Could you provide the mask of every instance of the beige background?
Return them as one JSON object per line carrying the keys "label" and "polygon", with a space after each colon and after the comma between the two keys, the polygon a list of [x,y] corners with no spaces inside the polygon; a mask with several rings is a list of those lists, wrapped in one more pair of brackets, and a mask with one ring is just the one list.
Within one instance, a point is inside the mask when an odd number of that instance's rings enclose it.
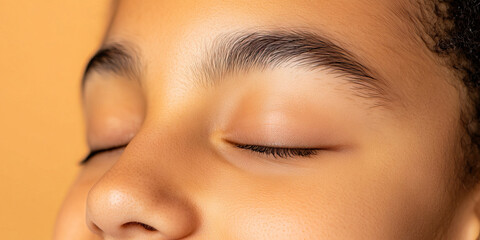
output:
{"label": "beige background", "polygon": [[0,239],[51,239],[54,221],[62,200],[79,169],[77,163],[86,153],[87,149],[84,140],[79,89],[79,83],[83,69],[88,59],[99,45],[107,22],[110,2],[106,0],[47,0],[0,0]]}

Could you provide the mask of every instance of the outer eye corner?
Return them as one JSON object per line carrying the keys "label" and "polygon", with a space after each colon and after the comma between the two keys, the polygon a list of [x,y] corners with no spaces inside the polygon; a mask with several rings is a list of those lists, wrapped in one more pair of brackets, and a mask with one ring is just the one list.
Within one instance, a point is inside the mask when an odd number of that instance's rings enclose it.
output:
{"label": "outer eye corner", "polygon": [[86,164],[92,157],[92,152],[90,152],[87,156],[80,160],[80,162],[78,164],[81,166],[87,165]]}

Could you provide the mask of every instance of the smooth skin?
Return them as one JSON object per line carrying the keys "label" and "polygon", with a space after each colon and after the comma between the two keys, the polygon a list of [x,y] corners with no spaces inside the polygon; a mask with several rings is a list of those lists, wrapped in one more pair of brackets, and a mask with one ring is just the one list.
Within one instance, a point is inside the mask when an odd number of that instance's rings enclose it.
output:
{"label": "smooth skin", "polygon": [[[458,176],[462,159],[460,146],[461,130],[460,112],[463,106],[464,92],[452,71],[430,50],[416,33],[414,24],[404,18],[406,12],[416,12],[415,6],[406,0],[257,1],[182,1],[127,0],[119,2],[104,44],[119,43],[138,53],[140,78],[98,69],[88,73],[83,91],[88,146],[93,150],[126,145],[115,150],[97,154],[84,165],[65,201],[57,221],[54,239],[266,239],[474,239],[478,234],[478,219],[474,212],[478,191],[463,188]],[[266,69],[252,69],[219,76],[216,84],[199,84],[194,71],[217,38],[233,32],[267,31],[307,31],[325,37],[349,51],[385,81],[386,98],[366,97],[358,94],[345,80],[346,76],[323,69],[314,72],[290,63]],[[283,158],[236,147],[234,143],[291,148],[323,148],[314,155]]]}

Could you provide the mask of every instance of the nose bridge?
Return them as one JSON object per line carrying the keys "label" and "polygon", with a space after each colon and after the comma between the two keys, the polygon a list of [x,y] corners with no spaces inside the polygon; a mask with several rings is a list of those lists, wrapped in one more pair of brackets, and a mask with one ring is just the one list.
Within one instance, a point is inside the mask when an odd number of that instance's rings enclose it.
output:
{"label": "nose bridge", "polygon": [[143,239],[151,239],[147,236],[157,239],[178,239],[193,233],[198,223],[198,217],[192,196],[187,188],[188,182],[194,181],[191,169],[186,162],[190,154],[181,147],[187,143],[179,141],[179,134],[153,127],[143,127],[130,143],[114,166],[99,180],[89,193],[87,201],[87,221],[91,229],[96,233],[116,238],[122,238],[130,236],[143,236]]}

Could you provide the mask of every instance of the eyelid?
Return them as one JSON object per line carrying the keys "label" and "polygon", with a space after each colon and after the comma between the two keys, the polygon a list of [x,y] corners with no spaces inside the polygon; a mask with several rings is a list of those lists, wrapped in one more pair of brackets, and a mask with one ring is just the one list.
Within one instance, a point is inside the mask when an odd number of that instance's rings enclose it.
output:
{"label": "eyelid", "polygon": [[81,165],[85,165],[91,158],[101,153],[108,152],[123,148],[127,146],[129,144],[125,144],[123,145],[115,146],[111,147],[94,150],[91,150],[89,154],[82,160],[81,160],[79,164]]}

